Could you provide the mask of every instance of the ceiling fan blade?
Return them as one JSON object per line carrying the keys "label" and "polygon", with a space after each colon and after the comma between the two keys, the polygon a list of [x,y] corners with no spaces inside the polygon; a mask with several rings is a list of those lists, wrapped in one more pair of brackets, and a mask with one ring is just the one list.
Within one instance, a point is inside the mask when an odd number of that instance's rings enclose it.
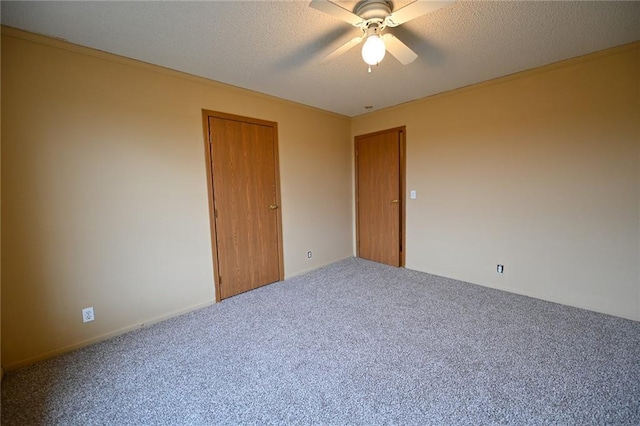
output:
{"label": "ceiling fan blade", "polygon": [[350,40],[328,55],[322,60],[323,63],[331,60],[343,54],[352,48],[361,43],[364,37],[357,37]]}
{"label": "ceiling fan blade", "polygon": [[443,0],[437,1],[421,0],[417,0],[391,13],[385,20],[387,26],[394,27],[426,14],[430,13],[455,2],[457,0]]}
{"label": "ceiling fan blade", "polygon": [[352,25],[357,26],[362,23],[363,19],[357,15],[328,0],[312,0],[309,6],[319,11],[323,12],[336,18],[346,22]]}
{"label": "ceiling fan blade", "polygon": [[407,65],[411,63],[417,58],[417,54],[408,47],[401,41],[396,37],[390,33],[386,33],[381,37],[384,41],[386,49],[391,55],[395,57],[398,61],[404,65]]}

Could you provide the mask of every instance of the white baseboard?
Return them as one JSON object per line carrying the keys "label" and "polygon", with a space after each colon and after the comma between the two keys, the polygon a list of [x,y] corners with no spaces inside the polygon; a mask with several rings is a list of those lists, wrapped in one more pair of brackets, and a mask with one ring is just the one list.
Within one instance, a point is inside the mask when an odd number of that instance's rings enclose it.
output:
{"label": "white baseboard", "polygon": [[152,318],[146,321],[125,327],[120,329],[87,339],[56,349],[4,366],[3,367],[2,374],[6,370],[7,372],[39,362],[75,350],[101,342],[126,333],[155,324],[159,323],[178,316],[210,306],[216,303],[214,301],[193,305],[183,309],[171,312],[171,313]]}

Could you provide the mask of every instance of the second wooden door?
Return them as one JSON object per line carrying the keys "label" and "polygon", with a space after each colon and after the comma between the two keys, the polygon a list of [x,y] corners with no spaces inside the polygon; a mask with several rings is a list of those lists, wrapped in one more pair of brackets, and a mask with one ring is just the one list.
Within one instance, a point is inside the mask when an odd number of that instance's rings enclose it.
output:
{"label": "second wooden door", "polygon": [[394,266],[403,266],[403,259],[404,165],[404,127],[355,137],[356,164],[357,253],[359,257]]}

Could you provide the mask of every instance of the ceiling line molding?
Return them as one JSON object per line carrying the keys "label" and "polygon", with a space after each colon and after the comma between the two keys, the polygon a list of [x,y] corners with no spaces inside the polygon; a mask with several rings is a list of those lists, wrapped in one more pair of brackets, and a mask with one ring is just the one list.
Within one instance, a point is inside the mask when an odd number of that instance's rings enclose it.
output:
{"label": "ceiling line molding", "polygon": [[405,102],[378,110],[357,115],[351,117],[300,103],[244,88],[168,68],[138,60],[75,44],[62,39],[26,31],[3,25],[1,25],[1,33],[3,37],[11,37],[60,49],[106,61],[132,66],[140,69],[202,84],[209,87],[216,87],[254,96],[327,114],[336,117],[351,119],[374,115],[390,111],[410,105],[433,100],[443,96],[450,96],[490,86],[504,83],[512,80],[573,66],[605,57],[615,55],[634,50],[640,50],[640,40],[618,46],[559,61],[553,63],[491,79]]}
{"label": "ceiling line molding", "polygon": [[103,51],[72,43],[66,40],[2,25],[1,30],[2,37],[10,37],[63,50],[92,58],[134,67],[147,71],[159,73],[171,77],[194,82],[210,87],[214,87],[237,92],[313,111],[349,120],[351,117],[305,104],[240,87],[165,67]]}
{"label": "ceiling line molding", "polygon": [[571,58],[534,68],[506,75],[489,80],[476,83],[417,99],[409,101],[371,112],[365,113],[352,117],[353,119],[365,117],[387,112],[410,105],[417,105],[424,102],[428,102],[438,98],[456,95],[467,92],[505,83],[514,80],[524,78],[535,75],[551,72],[555,70],[567,68],[606,57],[613,56],[636,50],[640,51],[640,40],[629,43]]}

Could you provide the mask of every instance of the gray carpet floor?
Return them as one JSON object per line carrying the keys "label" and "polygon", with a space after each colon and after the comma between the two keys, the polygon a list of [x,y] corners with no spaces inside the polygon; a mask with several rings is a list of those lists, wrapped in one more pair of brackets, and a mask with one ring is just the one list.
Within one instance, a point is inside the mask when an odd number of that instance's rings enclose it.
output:
{"label": "gray carpet floor", "polygon": [[319,270],[228,299],[216,305],[6,374],[2,384],[2,425],[68,424],[73,425],[291,424],[424,424],[443,425],[468,424],[560,424],[565,425],[640,424],[640,323],[503,292],[440,277],[352,258],[324,267]]}

